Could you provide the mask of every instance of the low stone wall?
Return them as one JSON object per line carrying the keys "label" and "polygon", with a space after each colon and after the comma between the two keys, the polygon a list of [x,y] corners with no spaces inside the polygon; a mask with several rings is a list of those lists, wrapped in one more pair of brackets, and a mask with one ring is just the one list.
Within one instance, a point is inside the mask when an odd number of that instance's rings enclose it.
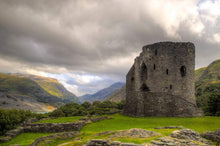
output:
{"label": "low stone wall", "polygon": [[118,141],[116,141],[110,142],[109,140],[99,139],[91,139],[93,140],[89,140],[85,145],[82,146],[143,146],[146,144],[142,144],[138,145],[140,144],[128,143],[122,143]]}
{"label": "low stone wall", "polygon": [[68,138],[72,138],[80,133],[78,132],[66,132],[62,133],[59,133],[47,136],[44,136],[39,138],[33,142],[30,146],[36,146],[40,143],[43,143],[45,141],[49,142],[51,141],[47,141],[47,140],[59,138],[64,139]]}
{"label": "low stone wall", "polygon": [[26,122],[25,122],[19,127],[15,129],[9,131],[3,136],[5,137],[0,138],[0,143],[8,141],[18,135],[25,132],[34,132],[47,133],[64,132],[75,131],[79,131],[82,127],[88,123],[95,122],[109,118],[110,117],[104,116],[106,117],[85,117],[76,122],[72,123],[39,123],[33,124],[30,122],[36,122],[36,120],[29,120]]}
{"label": "low stone wall", "polygon": [[85,122],[76,122],[74,123],[45,123],[31,124],[27,124],[24,128],[24,132],[37,132],[46,133],[50,132],[48,133],[56,132],[73,131],[78,131],[87,123]]}

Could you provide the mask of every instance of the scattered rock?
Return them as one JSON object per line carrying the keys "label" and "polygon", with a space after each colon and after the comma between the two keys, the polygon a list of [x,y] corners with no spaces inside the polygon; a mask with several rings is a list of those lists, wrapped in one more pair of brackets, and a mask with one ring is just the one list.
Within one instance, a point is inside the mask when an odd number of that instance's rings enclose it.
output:
{"label": "scattered rock", "polygon": [[121,142],[119,141],[113,141],[112,143],[111,141],[111,146],[120,146]]}
{"label": "scattered rock", "polygon": [[203,138],[196,132],[190,129],[180,129],[182,130],[177,130],[171,133],[171,136],[169,136],[157,138],[157,140],[152,140],[151,143],[152,144],[156,146],[183,146],[188,145],[186,146],[204,145],[208,146],[209,145],[213,145],[213,143]]}
{"label": "scattered rock", "polygon": [[39,120],[34,118],[30,118],[32,119],[28,119],[21,124],[21,126],[25,126],[26,124],[30,124],[36,122],[40,121]]}
{"label": "scattered rock", "polygon": [[189,140],[198,141],[202,143],[209,144],[213,144],[211,143],[207,140],[201,137],[199,133],[190,129],[180,129],[182,130],[177,130],[171,133],[171,137],[174,137],[175,138]]}
{"label": "scattered rock", "polygon": [[205,138],[209,139],[216,142],[220,143],[220,128],[215,131],[213,133],[212,131],[208,131],[201,133],[201,136]]}
{"label": "scattered rock", "polygon": [[183,129],[185,127],[181,126],[166,126],[164,127],[157,127],[153,129]]}
{"label": "scattered rock", "polygon": [[22,127],[17,127],[19,128],[15,129],[9,131],[5,133],[5,136],[8,137],[12,138],[18,135],[19,135],[19,134],[24,132],[24,128]]}
{"label": "scattered rock", "polygon": [[155,145],[164,145],[164,143],[159,141],[156,141],[152,140],[151,143]]}
{"label": "scattered rock", "polygon": [[110,142],[109,140],[101,139],[94,139],[87,141],[88,142],[84,145],[82,146],[143,146],[146,144],[140,144],[142,145],[131,143],[122,143],[118,141],[116,141]]}
{"label": "scattered rock", "polygon": [[156,132],[146,130],[138,128],[134,128],[132,129],[120,131],[111,136],[110,135],[110,139],[112,137],[127,137],[142,138],[153,137],[157,136],[161,136],[161,134]]}
{"label": "scattered rock", "polygon": [[75,122],[73,123],[44,123],[30,124],[26,124],[26,126],[24,128],[24,132],[41,132],[45,133],[50,132],[57,132],[74,131],[78,131],[87,123],[83,122]]}
{"label": "scattered rock", "polygon": [[99,136],[107,134],[111,134],[115,132],[113,131],[103,131],[105,132],[98,133],[95,135],[93,136]]}
{"label": "scattered rock", "polygon": [[0,143],[6,142],[10,140],[12,138],[8,136],[5,136],[0,138]]}
{"label": "scattered rock", "polygon": [[87,141],[87,142],[86,146],[110,146],[110,141],[108,140],[98,139],[95,139],[91,140]]}
{"label": "scattered rock", "polygon": [[103,117],[95,117],[88,119],[92,122],[96,122],[107,119],[110,118],[108,119],[112,118],[111,119],[113,118],[105,116]]}

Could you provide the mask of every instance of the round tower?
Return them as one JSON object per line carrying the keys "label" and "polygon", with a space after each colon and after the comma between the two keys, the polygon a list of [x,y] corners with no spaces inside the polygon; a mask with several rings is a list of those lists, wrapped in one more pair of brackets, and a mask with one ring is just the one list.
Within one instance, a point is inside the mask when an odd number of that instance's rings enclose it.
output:
{"label": "round tower", "polygon": [[153,44],[144,46],[140,55],[135,60],[134,64],[128,73],[126,79],[126,105],[124,110],[124,114],[128,115],[137,116],[197,116],[201,115],[201,111],[197,108],[194,93],[195,95],[194,82],[195,54],[195,48],[193,44],[189,42],[180,42],[176,43],[172,42],[161,42]]}

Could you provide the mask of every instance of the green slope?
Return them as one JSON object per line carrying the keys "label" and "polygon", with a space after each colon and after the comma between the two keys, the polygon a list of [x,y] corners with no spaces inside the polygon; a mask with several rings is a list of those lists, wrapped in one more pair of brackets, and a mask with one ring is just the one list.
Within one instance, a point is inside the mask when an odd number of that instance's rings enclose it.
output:
{"label": "green slope", "polygon": [[105,100],[111,95],[118,90],[123,86],[124,86],[125,83],[119,82],[117,82],[108,87],[101,90],[100,90],[94,94],[87,94],[80,97],[78,98],[82,101],[81,102],[87,101],[92,102],[96,100],[104,101]]}
{"label": "green slope", "polygon": [[[49,93],[36,82],[33,80],[29,78],[25,77],[20,77],[12,75],[4,74],[5,73],[0,73],[0,91],[2,94],[14,96],[12,97],[15,98],[20,98],[25,97],[22,99],[26,99],[28,96],[28,98],[37,100],[39,102],[48,103],[55,106],[58,105],[63,105],[60,103],[67,103],[71,102],[70,100],[59,98],[56,96],[52,95]],[[1,98],[3,98],[3,96],[0,97]],[[14,99],[16,100],[18,99]]]}
{"label": "green slope", "polygon": [[40,76],[25,74],[14,74],[15,76],[24,77],[28,78],[34,81],[39,85],[46,91],[50,94],[59,98],[69,100],[73,102],[77,102],[78,103],[79,101],[77,97],[72,93],[65,89],[65,87],[55,79],[53,78],[44,77]]}
{"label": "green slope", "polygon": [[44,96],[48,96],[51,94],[49,94],[45,91],[35,82],[27,78],[18,77],[1,73],[0,74],[0,91],[3,92],[11,92],[16,94],[27,95],[34,97]]}
{"label": "green slope", "polygon": [[[204,108],[207,107],[208,101],[211,94],[220,94],[220,60],[215,60],[217,61],[212,62],[208,67],[204,69],[200,69],[196,71],[199,75],[200,74],[199,76],[195,82],[195,86],[196,92],[197,103],[200,107]],[[201,73],[198,73],[199,72]]]}
{"label": "green slope", "polygon": [[203,67],[201,68],[200,68],[196,70],[195,71],[195,81],[199,80],[199,78],[200,78],[202,74],[205,70],[207,67]]}
{"label": "green slope", "polygon": [[109,100],[113,102],[119,102],[126,99],[126,85],[125,85],[123,86],[119,89],[119,90],[115,92],[106,99],[107,100]]}

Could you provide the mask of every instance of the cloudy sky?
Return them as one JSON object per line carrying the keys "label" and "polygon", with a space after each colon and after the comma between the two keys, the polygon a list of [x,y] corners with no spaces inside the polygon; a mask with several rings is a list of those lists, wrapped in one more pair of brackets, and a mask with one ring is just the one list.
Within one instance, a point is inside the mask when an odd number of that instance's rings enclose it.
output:
{"label": "cloudy sky", "polygon": [[125,81],[125,76],[134,61],[134,59],[141,51],[142,46],[148,44],[160,41],[189,41],[194,43],[196,47],[196,69],[205,66],[215,60],[220,58],[220,0],[119,0],[0,0],[0,72],[9,73],[26,73],[57,78],[69,90],[78,96],[87,93],[93,93],[118,81]]}

